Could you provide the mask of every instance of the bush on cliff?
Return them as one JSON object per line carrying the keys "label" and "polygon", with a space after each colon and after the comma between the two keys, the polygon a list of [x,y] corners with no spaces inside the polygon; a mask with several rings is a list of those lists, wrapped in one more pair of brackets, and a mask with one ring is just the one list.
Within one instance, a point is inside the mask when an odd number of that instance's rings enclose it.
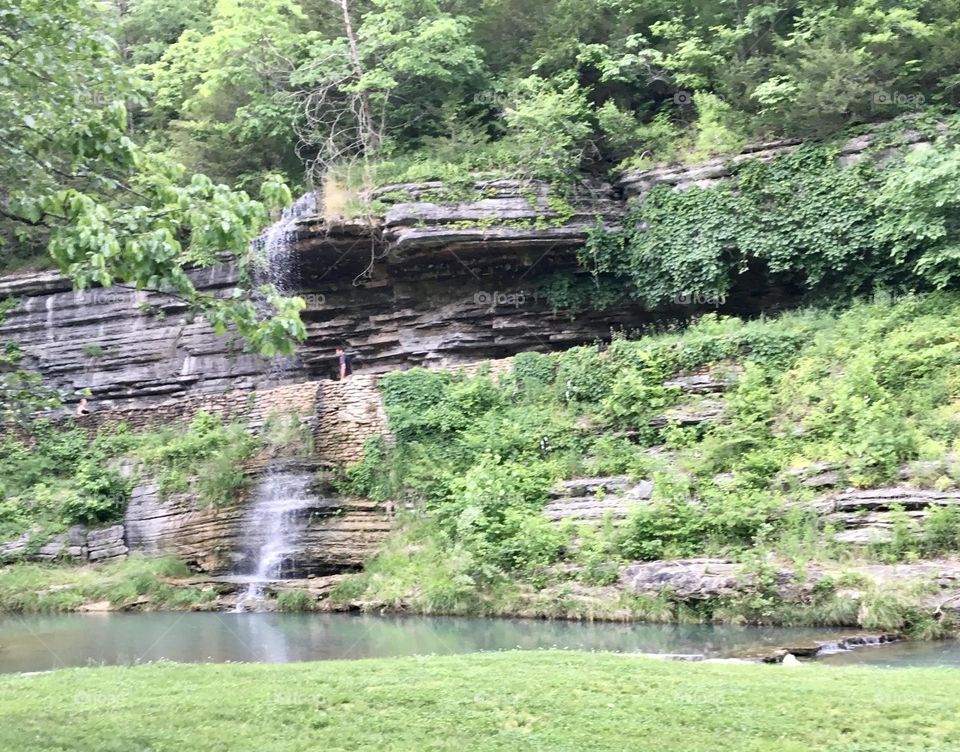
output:
{"label": "bush on cliff", "polygon": [[[133,432],[124,425],[103,428],[92,436],[80,427],[40,421],[34,423],[19,436],[9,435],[0,439],[0,542],[29,531],[36,542],[41,543],[51,534],[75,524],[96,526],[121,520],[137,473],[155,477],[162,493],[193,489],[202,501],[223,505],[236,501],[249,481],[242,468],[262,444],[241,425],[224,425],[219,418],[200,412],[189,426]],[[135,473],[121,476],[120,467],[125,464]]]}
{"label": "bush on cliff", "polygon": [[[422,531],[397,553],[372,563],[369,597],[387,580],[395,599],[404,578],[422,570],[414,564],[425,551],[449,551],[458,571],[450,577],[481,590],[515,577],[536,585],[557,562],[581,564],[587,578],[598,572],[593,551],[602,550],[607,561],[715,554],[738,557],[759,549],[801,558],[834,558],[839,552],[801,506],[814,494],[790,480],[793,469],[812,466],[835,467],[847,483],[862,487],[895,482],[906,463],[942,464],[944,471],[928,481],[940,489],[957,487],[960,473],[946,471],[960,445],[960,297],[942,293],[857,304],[839,313],[804,311],[752,322],[707,315],[684,331],[614,341],[605,347],[583,347],[552,355],[526,354],[516,358],[514,373],[493,377],[482,371],[474,376],[414,370],[389,374],[382,381],[386,409],[398,436],[395,447],[379,442],[346,475],[355,492],[373,492],[418,511],[404,523]],[[560,479],[599,473],[625,473],[654,481],[654,495],[624,523],[589,531],[546,523],[541,512],[551,486]],[[687,427],[670,418],[672,410],[697,408],[699,398],[664,384],[671,376],[704,370],[735,385],[725,394],[722,418]],[[951,548],[957,538],[955,519],[944,513],[933,516],[920,536],[863,552],[888,561]],[[444,557],[431,555],[433,571],[444,568]],[[418,587],[413,579],[405,580],[408,595]],[[405,564],[388,577],[392,562]]]}

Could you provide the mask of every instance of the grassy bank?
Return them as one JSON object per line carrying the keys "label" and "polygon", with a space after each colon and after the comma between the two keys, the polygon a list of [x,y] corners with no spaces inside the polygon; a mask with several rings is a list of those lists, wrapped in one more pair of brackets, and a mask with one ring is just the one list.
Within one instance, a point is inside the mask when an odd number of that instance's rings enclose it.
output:
{"label": "grassy bank", "polygon": [[214,591],[174,586],[168,582],[169,578],[189,577],[190,572],[182,562],[170,557],[152,558],[131,555],[128,559],[97,566],[79,566],[21,563],[0,567],[0,613],[48,613],[77,610],[85,604],[108,602],[114,608],[136,607],[142,609],[196,609],[216,599]]}
{"label": "grassy bank", "polygon": [[943,670],[843,669],[808,665],[795,670],[765,666],[675,664],[617,655],[549,652],[492,654],[279,665],[171,665],[67,670],[44,675],[0,677],[0,748],[26,750],[257,750],[261,752],[288,750],[603,750],[654,749],[659,751],[842,750],[866,752],[957,749],[960,745],[960,675]]}

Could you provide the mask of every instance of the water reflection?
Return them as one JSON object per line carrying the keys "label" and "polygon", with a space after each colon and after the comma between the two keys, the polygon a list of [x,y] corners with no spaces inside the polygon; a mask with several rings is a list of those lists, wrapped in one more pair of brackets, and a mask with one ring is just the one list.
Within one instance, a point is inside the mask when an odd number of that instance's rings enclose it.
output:
{"label": "water reflection", "polygon": [[701,653],[718,656],[756,652],[766,648],[839,636],[828,630],[693,625],[593,624],[575,622],[431,617],[370,616],[334,614],[216,613],[153,613],[0,617],[0,672],[49,670],[57,667],[108,664],[131,664],[165,659],[186,662],[281,662],[426,654],[445,654],[512,649],[569,649],[624,652]]}

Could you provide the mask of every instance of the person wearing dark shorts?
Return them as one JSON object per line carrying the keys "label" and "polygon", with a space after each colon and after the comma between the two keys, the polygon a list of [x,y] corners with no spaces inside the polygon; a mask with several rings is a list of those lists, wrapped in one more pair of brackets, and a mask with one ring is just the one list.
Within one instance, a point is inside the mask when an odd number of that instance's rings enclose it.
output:
{"label": "person wearing dark shorts", "polygon": [[344,380],[352,374],[352,369],[351,358],[344,351],[342,347],[337,347],[336,352],[339,364],[339,380]]}

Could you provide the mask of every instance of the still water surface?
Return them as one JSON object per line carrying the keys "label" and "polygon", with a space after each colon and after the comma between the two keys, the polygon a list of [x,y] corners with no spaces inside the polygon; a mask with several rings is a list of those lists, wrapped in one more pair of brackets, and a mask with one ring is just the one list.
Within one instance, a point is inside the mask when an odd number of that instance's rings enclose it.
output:
{"label": "still water surface", "polygon": [[[515,649],[566,649],[625,652],[694,653],[720,657],[758,653],[785,645],[806,644],[850,633],[819,629],[691,625],[615,624],[533,620],[331,614],[231,613],[151,613],[0,617],[0,672],[39,671],[69,666],[131,664],[162,660],[185,662],[283,662],[431,654],[446,654]],[[960,665],[960,642],[903,644],[857,650],[824,659],[831,663],[876,663],[894,665]]]}

